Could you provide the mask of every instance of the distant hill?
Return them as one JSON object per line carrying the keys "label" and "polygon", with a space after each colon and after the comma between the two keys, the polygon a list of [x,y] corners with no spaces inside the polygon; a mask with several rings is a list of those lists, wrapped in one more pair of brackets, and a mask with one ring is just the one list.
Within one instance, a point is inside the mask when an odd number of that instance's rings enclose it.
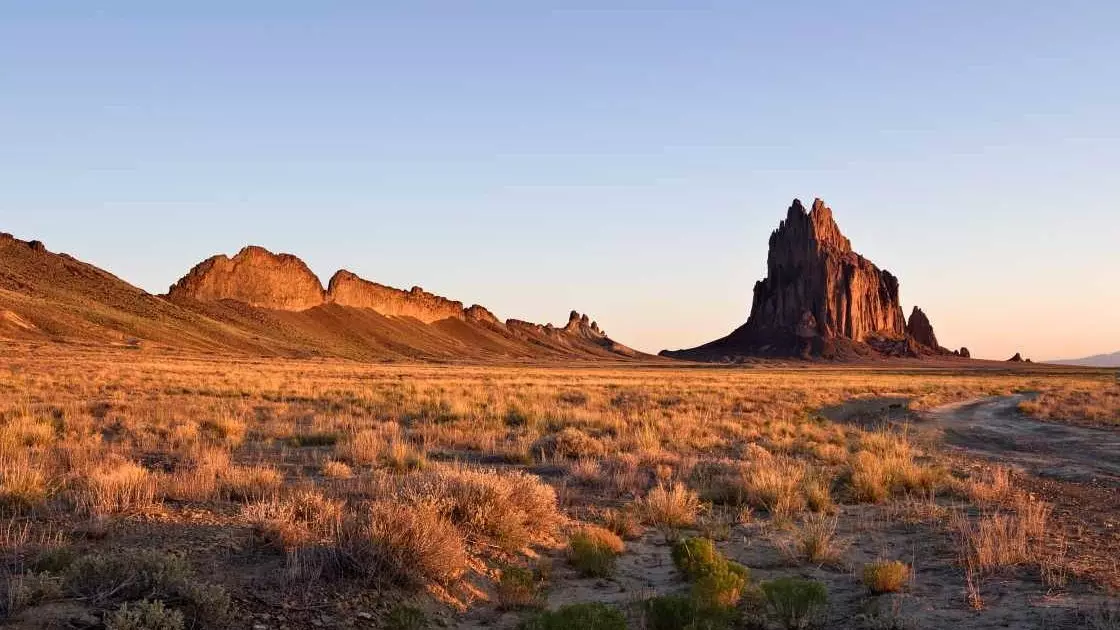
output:
{"label": "distant hill", "polygon": [[1109,368],[1114,367],[1120,368],[1120,351],[1108,354],[1102,354],[1076,359],[1057,360],[1047,361],[1047,363],[1066,365]]}
{"label": "distant hill", "polygon": [[469,307],[415,287],[406,291],[370,282],[344,270],[334,275],[327,289],[299,258],[251,246],[231,257],[219,255],[200,263],[161,297],[146,292],[105,271],[64,254],[51,253],[40,241],[23,241],[0,232],[0,341],[7,340],[156,346],[193,351],[281,356],[329,356],[363,360],[487,361],[554,360],[657,360],[612,340],[590,318],[573,311],[564,325],[537,324],[510,319],[503,322],[479,304]]}

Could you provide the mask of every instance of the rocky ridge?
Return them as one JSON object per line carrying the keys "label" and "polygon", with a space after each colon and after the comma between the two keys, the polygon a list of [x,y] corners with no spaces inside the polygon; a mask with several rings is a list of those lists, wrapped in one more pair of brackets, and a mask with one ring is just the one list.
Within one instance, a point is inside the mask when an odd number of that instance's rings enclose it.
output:
{"label": "rocky ridge", "polygon": [[575,340],[604,348],[614,353],[640,354],[610,340],[588,316],[572,311],[567,324],[559,328],[549,324],[544,325],[512,319],[502,322],[487,309],[477,304],[464,308],[463,303],[428,292],[417,285],[406,291],[366,280],[347,270],[340,270],[333,275],[324,290],[318,278],[302,260],[290,254],[277,254],[258,246],[247,246],[232,257],[218,255],[203,261],[169,289],[168,297],[173,301],[210,303],[231,301],[273,311],[302,312],[328,305],[371,310],[385,317],[410,318],[428,325],[449,320],[459,320],[526,341],[545,338],[567,348]]}

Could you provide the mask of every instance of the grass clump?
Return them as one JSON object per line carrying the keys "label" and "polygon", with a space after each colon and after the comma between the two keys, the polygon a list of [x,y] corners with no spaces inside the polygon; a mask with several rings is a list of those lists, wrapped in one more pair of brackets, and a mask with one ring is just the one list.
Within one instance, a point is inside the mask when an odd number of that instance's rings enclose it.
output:
{"label": "grass clump", "polygon": [[123,604],[113,613],[105,619],[106,630],[182,630],[186,627],[183,613],[172,608],[167,608],[162,601],[143,600],[130,604]]}
{"label": "grass clump", "polygon": [[675,483],[668,488],[661,484],[651,490],[641,503],[642,510],[646,519],[650,524],[671,529],[677,529],[693,525],[696,521],[700,508],[700,502],[697,494],[679,483]]}
{"label": "grass clump", "polygon": [[389,502],[375,502],[345,521],[340,530],[336,548],[342,568],[350,573],[373,579],[386,576],[397,582],[418,587],[428,582],[451,583],[467,571],[468,558],[463,539],[456,527],[432,503],[412,506]]}
{"label": "grass clump", "polygon": [[827,606],[828,599],[826,586],[819,581],[788,577],[762,582],[761,587],[765,599],[774,620],[789,630],[807,628],[817,620]]}
{"label": "grass clump", "polygon": [[616,559],[624,550],[624,543],[616,534],[600,527],[589,525],[583,527],[572,535],[568,550],[568,558],[571,563],[584,577],[608,577],[614,573]]}
{"label": "grass clump", "polygon": [[590,602],[567,605],[553,611],[545,611],[524,622],[518,626],[519,630],[626,630],[626,619],[622,612],[614,608],[598,602]]}
{"label": "grass clump", "polygon": [[910,566],[900,561],[878,561],[865,565],[863,572],[863,581],[871,593],[876,594],[892,593],[901,591],[910,578]]}

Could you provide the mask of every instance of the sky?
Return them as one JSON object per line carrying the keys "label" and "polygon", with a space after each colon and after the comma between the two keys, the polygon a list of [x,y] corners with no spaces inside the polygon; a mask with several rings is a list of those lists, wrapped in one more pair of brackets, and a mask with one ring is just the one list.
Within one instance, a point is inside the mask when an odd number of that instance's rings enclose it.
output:
{"label": "sky", "polygon": [[747,320],[754,282],[764,276],[767,240],[793,198],[826,200],[855,249],[900,278],[903,308],[923,307],[943,344],[987,358],[1065,358],[1120,350],[1120,37],[1120,3],[984,1],[658,2],[308,2],[262,1],[169,3],[42,1],[0,3],[0,229],[94,263],[151,292],[161,293],[199,260],[252,243],[301,256],[324,281],[339,267],[384,284],[425,289],[519,319],[563,323],[572,309],[590,313],[615,340],[645,350],[690,347],[722,336]]}

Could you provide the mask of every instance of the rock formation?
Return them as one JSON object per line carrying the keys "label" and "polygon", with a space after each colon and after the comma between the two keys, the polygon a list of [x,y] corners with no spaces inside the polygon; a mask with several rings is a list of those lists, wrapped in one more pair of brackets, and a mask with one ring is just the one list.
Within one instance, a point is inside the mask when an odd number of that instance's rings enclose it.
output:
{"label": "rock formation", "polygon": [[338,305],[371,309],[383,315],[411,317],[425,323],[430,323],[450,318],[464,318],[463,302],[453,301],[425,291],[419,287],[413,287],[409,292],[365,280],[346,270],[340,270],[331,279],[328,285],[328,300]]}
{"label": "rock formation", "polygon": [[960,357],[965,358],[971,358],[970,352],[967,347],[961,347],[957,353]]}
{"label": "rock formation", "polygon": [[896,277],[855,252],[836,224],[831,209],[817,198],[808,212],[796,198],[789,208],[786,217],[770,237],[766,278],[756,283],[748,322],[726,337],[693,349],[662,353],[667,356],[703,360],[722,360],[745,356],[822,356],[826,357],[863,356],[867,354],[916,356],[943,352],[938,345],[928,318],[917,308],[909,326],[899,303],[899,283]]}
{"label": "rock formation", "polygon": [[1007,360],[1009,362],[1023,362],[1024,360],[1020,353],[1016,352],[1012,357]]}
{"label": "rock formation", "polygon": [[[372,311],[389,318],[401,318],[425,324],[449,323],[443,333],[469,335],[470,341],[498,351],[508,348],[511,340],[516,341],[513,351],[561,356],[615,356],[638,357],[643,355],[609,339],[589,317],[573,311],[566,326],[543,325],[511,319],[504,323],[479,304],[464,308],[463,303],[445,298],[416,287],[405,291],[366,280],[347,270],[335,272],[324,291],[319,280],[301,260],[289,254],[275,254],[259,247],[249,246],[231,258],[221,255],[206,260],[170,288],[168,296],[173,302],[205,308],[205,303],[231,301],[277,312],[268,315],[278,317],[285,312],[307,313],[310,318],[328,317],[333,327],[345,315],[341,312],[318,308],[325,307]],[[401,339],[392,339],[393,347],[401,347]]]}
{"label": "rock formation", "polygon": [[275,254],[258,246],[247,246],[231,258],[224,255],[217,255],[202,262],[170,288],[169,295],[174,298],[185,297],[201,301],[235,300],[255,307],[279,310],[297,311],[309,309],[324,303],[326,296],[320,281],[301,259],[288,254]]}
{"label": "rock formation", "polygon": [[920,344],[929,348],[934,349],[940,348],[933,327],[925,313],[919,307],[915,306],[907,322],[906,331],[908,335]]}

